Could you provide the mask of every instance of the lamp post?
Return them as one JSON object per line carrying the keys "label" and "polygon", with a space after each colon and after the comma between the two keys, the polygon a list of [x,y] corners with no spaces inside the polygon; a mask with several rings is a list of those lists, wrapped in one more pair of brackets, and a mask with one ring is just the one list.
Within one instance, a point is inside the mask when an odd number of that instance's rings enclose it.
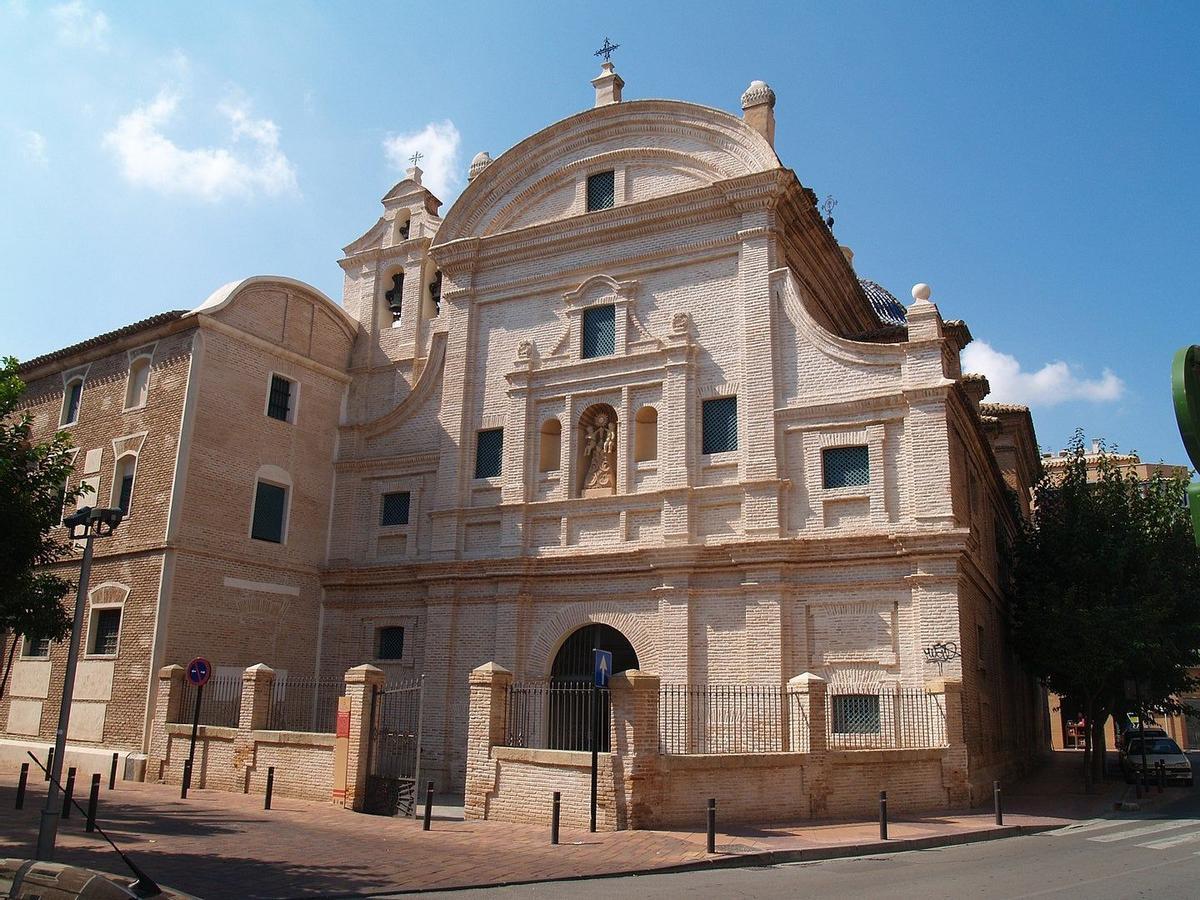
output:
{"label": "lamp post", "polygon": [[123,518],[123,511],[119,509],[82,507],[62,522],[68,528],[72,539],[85,541],[62,693],[50,779],[41,818],[36,853],[37,860],[48,861],[53,858],[61,802],[58,797],[58,788],[63,765],[84,612],[93,553],[93,538],[110,536]]}

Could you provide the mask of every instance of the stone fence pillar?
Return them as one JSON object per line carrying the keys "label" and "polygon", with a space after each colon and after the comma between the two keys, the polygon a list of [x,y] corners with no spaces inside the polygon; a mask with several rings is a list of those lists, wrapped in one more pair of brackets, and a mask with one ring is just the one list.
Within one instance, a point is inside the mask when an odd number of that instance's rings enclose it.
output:
{"label": "stone fence pillar", "polygon": [[366,797],[367,776],[371,762],[372,742],[372,716],[376,695],[383,687],[385,680],[383,670],[368,664],[364,664],[348,670],[345,674],[345,695],[349,700],[350,719],[346,769],[346,781],[344,805],[356,811],[362,811]]}
{"label": "stone fence pillar", "polygon": [[490,662],[473,669],[469,677],[469,712],[464,816],[469,819],[486,819],[488,795],[494,789],[496,766],[491,757],[491,747],[504,742],[507,723],[507,694],[513,679],[512,673],[495,662]]}
{"label": "stone fence pillar", "polygon": [[163,667],[158,671],[154,715],[151,724],[151,731],[147,764],[147,779],[162,779],[165,774],[165,760],[167,753],[166,723],[180,721],[185,669],[180,665],[176,664]]}
{"label": "stone fence pillar", "polygon": [[926,683],[925,689],[928,694],[940,694],[944,695],[945,723],[947,750],[943,760],[943,783],[946,788],[950,807],[968,805],[971,801],[968,773],[968,756],[966,743],[961,679],[937,679]]}
{"label": "stone fence pillar", "polygon": [[255,763],[255,742],[251,732],[266,728],[273,691],[275,671],[262,663],[245,668],[242,677],[242,686],[237,735],[234,740],[232,766],[242,786],[243,792],[249,792],[251,778]]}
{"label": "stone fence pillar", "polygon": [[789,726],[792,751],[807,751],[809,756],[805,764],[806,782],[810,817],[817,818],[828,815],[829,774],[828,745],[828,697],[826,680],[812,672],[805,672],[788,680],[788,697],[792,714]]}
{"label": "stone fence pillar", "polygon": [[659,805],[660,784],[658,777],[660,676],[634,670],[628,670],[612,676],[610,683],[610,746],[612,753],[616,828],[621,829],[653,827]]}

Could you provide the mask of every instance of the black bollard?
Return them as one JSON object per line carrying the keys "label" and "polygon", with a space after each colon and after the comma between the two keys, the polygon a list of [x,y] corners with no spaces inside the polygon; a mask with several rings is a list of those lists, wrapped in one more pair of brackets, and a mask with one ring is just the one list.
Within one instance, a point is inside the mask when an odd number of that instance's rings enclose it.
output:
{"label": "black bollard", "polygon": [[429,781],[427,787],[423,824],[423,831],[430,831],[432,810],[434,794],[434,781]]}
{"label": "black bollard", "polygon": [[44,781],[49,782],[51,773],[53,769],[54,756],[55,752],[55,748],[52,746],[48,748],[47,760],[44,775]]}
{"label": "black bollard", "polygon": [[191,779],[192,765],[192,759],[187,759],[184,764],[181,782],[181,799],[187,799]]}
{"label": "black bollard", "polygon": [[28,777],[29,767],[29,763],[22,763],[21,766],[14,808],[18,810],[23,809]]}
{"label": "black bollard", "polygon": [[118,752],[112,753],[108,787],[110,791],[115,788],[118,763]]}
{"label": "black bollard", "polygon": [[707,851],[710,855],[715,853],[716,821],[716,798],[710,798],[707,802]]}
{"label": "black bollard", "polygon": [[993,781],[994,798],[995,824],[999,826],[1003,824],[1002,797],[1000,780]]}
{"label": "black bollard", "polygon": [[1157,789],[1160,794],[1164,792],[1166,779],[1165,763],[1161,760],[1156,762],[1157,778]]}
{"label": "black bollard", "polygon": [[560,812],[561,796],[560,792],[556,791],[553,794],[551,830],[551,845],[559,845],[560,819]]}
{"label": "black bollard", "polygon": [[884,841],[888,840],[888,822],[887,791],[880,791],[879,798],[879,824],[880,840]]}
{"label": "black bollard", "polygon": [[61,818],[66,819],[70,818],[70,812],[73,792],[76,775],[76,767],[69,767],[63,795],[63,802],[61,814]]}
{"label": "black bollard", "polygon": [[264,802],[264,810],[270,810],[271,808],[275,768],[271,765],[268,769]]}
{"label": "black bollard", "polygon": [[87,811],[85,831],[90,833],[95,831],[95,823],[101,780],[101,775],[95,772],[92,777],[91,787]]}

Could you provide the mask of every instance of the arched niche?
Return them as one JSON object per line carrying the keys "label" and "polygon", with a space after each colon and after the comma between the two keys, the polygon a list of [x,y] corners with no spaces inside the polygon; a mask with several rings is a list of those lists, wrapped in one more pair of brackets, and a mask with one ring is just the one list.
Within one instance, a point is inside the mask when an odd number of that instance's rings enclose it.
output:
{"label": "arched niche", "polygon": [[615,409],[608,403],[600,403],[589,406],[579,419],[579,457],[577,470],[579,474],[578,495],[583,498],[609,496],[616,494],[617,476],[617,447],[619,423]]}

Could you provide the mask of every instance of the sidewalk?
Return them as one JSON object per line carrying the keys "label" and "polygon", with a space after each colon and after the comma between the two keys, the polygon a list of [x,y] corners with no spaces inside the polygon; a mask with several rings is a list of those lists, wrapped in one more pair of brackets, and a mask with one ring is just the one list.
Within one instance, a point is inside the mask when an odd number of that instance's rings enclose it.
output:
{"label": "sidewalk", "polygon": [[[273,811],[262,810],[262,797],[198,790],[181,802],[177,787],[132,782],[101,793],[99,820],[116,842],[158,881],[211,900],[227,897],[268,898],[352,896],[389,891],[434,889],[635,872],[697,864],[734,865],[879,852],[877,822],[805,823],[786,827],[719,829],[716,856],[705,854],[702,809],[696,831],[591,833],[563,830],[559,847],[550,846],[546,827],[435,818],[431,832],[422,832],[420,821],[364,816],[319,803],[276,799]],[[1108,781],[1098,795],[1086,796],[1073,777],[1072,760],[1056,756],[1051,765],[1006,797],[1005,828],[996,828],[991,809],[890,822],[888,850],[904,849],[911,840],[924,846],[984,839],[1055,827],[1104,814],[1125,794],[1126,785]],[[40,779],[31,783],[23,811],[14,811],[15,774],[0,772],[0,856],[29,856],[33,849],[44,786]],[[60,823],[58,860],[116,872],[121,862],[97,835],[84,834],[82,817],[74,811],[70,820]],[[1183,789],[1172,788],[1163,799],[1180,797]]]}

